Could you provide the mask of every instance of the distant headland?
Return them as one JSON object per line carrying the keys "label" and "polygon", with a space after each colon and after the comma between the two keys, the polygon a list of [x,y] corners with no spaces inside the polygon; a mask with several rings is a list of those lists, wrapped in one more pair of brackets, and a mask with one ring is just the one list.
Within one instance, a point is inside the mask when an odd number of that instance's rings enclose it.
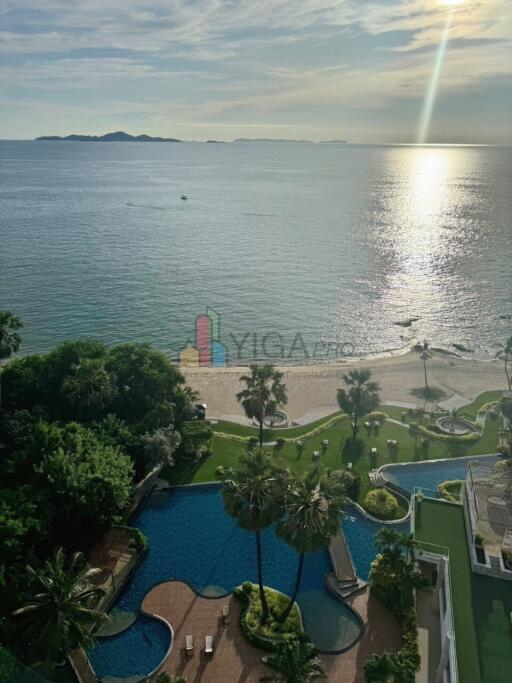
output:
{"label": "distant headland", "polygon": [[99,136],[72,134],[64,137],[58,136],[41,136],[36,138],[36,140],[49,141],[69,141],[92,142],[110,142],[114,141],[131,142],[180,142],[180,140],[172,138],[154,137],[144,134],[136,136],[130,135],[122,131],[118,131]]}

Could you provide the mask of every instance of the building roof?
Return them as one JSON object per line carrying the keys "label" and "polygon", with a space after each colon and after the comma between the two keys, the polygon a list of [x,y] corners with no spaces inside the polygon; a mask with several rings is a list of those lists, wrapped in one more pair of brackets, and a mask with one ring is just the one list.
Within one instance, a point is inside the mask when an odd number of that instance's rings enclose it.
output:
{"label": "building roof", "polygon": [[449,553],[455,633],[459,679],[461,683],[510,683],[512,667],[512,634],[510,616],[512,609],[512,583],[504,580],[472,573],[467,542],[463,506],[438,500],[424,498],[421,503],[416,502],[415,523],[415,538],[420,541],[449,549]]}

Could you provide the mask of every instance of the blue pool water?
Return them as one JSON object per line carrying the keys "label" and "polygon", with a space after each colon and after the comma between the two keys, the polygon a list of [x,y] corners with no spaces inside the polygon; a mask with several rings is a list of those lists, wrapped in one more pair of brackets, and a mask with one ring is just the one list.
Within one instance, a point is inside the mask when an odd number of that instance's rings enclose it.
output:
{"label": "blue pool water", "polygon": [[420,486],[426,490],[436,491],[438,485],[447,480],[465,479],[469,463],[481,461],[491,465],[500,458],[496,455],[488,456],[473,456],[454,458],[449,460],[429,461],[407,464],[394,464],[386,465],[381,469],[386,479],[408,493],[412,493],[415,487]]}
{"label": "blue pool water", "polygon": [[[157,583],[173,578],[188,581],[198,592],[226,594],[246,580],[256,581],[255,538],[237,527],[236,522],[224,512],[219,487],[191,487],[175,490],[154,502],[150,500],[139,512],[133,522],[148,538],[150,550],[115,604],[117,608],[137,612],[144,597]],[[350,609],[329,594],[324,587],[325,575],[332,569],[328,551],[306,555],[300,594],[298,598],[306,628],[314,641],[322,650],[338,650],[353,643],[360,634],[359,621]],[[98,645],[90,652],[90,659],[98,677],[113,676],[123,677],[147,674],[157,667],[169,645],[169,634],[165,635],[165,627],[156,620],[140,617],[133,626],[119,635],[100,639]],[[265,584],[289,594],[293,591],[297,563],[297,554],[275,536],[274,529],[269,529],[262,536]],[[365,578],[374,555],[373,536],[380,525],[367,521],[355,510],[344,524],[358,570]]]}
{"label": "blue pool water", "polygon": [[[343,531],[350,550],[357,574],[361,579],[367,580],[369,575],[371,564],[376,555],[376,551],[374,543],[374,537],[377,531],[383,526],[366,518],[356,507],[350,507],[347,511],[342,523]],[[395,530],[408,533],[410,529],[409,520],[403,523],[392,525]]]}

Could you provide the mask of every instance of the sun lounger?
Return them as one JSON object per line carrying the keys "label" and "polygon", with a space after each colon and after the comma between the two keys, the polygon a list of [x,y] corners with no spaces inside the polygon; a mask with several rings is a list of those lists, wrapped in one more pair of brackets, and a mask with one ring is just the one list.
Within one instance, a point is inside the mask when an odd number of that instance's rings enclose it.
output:
{"label": "sun lounger", "polygon": [[209,656],[213,655],[213,637],[210,635],[205,637],[205,654]]}
{"label": "sun lounger", "polygon": [[186,638],[186,652],[187,656],[191,657],[193,655],[194,649],[193,639],[193,635],[187,635]]}

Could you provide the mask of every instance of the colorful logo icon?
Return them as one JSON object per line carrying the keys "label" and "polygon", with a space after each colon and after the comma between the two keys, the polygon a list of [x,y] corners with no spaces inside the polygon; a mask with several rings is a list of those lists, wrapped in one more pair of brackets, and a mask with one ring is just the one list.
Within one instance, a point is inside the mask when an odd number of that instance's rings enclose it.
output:
{"label": "colorful logo icon", "polygon": [[220,315],[213,309],[207,306],[206,313],[196,316],[195,331],[195,345],[190,339],[179,355],[179,364],[184,367],[224,367],[227,363],[227,351],[225,346],[220,340]]}

